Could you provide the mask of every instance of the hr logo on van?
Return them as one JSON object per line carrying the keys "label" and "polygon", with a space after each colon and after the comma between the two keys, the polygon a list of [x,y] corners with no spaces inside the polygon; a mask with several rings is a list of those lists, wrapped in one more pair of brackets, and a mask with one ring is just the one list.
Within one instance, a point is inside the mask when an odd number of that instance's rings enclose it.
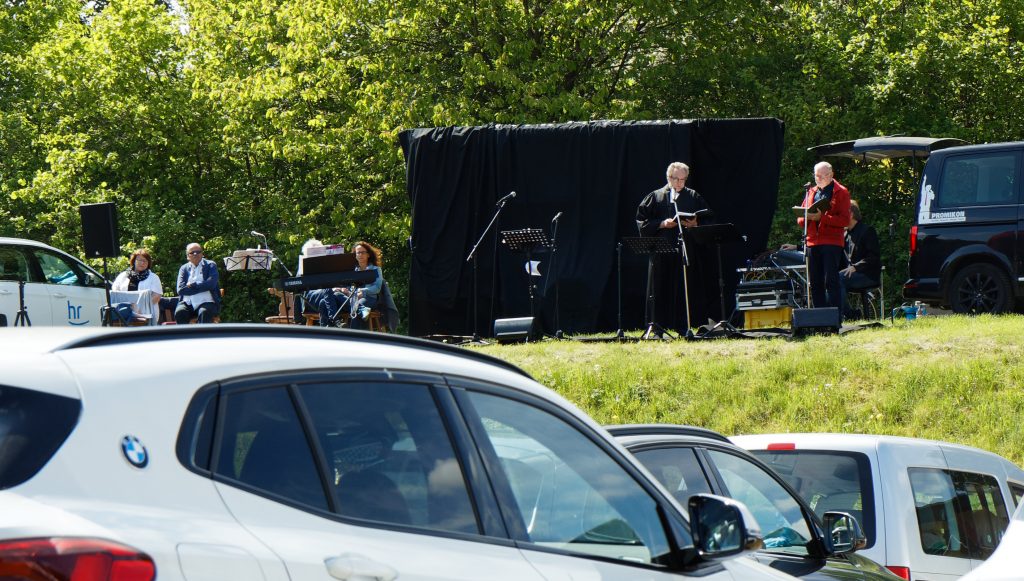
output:
{"label": "hr logo on van", "polygon": [[78,321],[81,317],[83,305],[74,305],[69,301],[67,302],[68,312],[68,323],[72,325],[79,326],[87,325],[91,322],[88,320],[82,321]]}
{"label": "hr logo on van", "polygon": [[965,222],[966,219],[964,210],[931,213],[931,205],[935,198],[935,194],[931,185],[927,183],[927,177],[922,181],[921,198],[921,202],[918,219],[918,224],[927,224],[948,223]]}

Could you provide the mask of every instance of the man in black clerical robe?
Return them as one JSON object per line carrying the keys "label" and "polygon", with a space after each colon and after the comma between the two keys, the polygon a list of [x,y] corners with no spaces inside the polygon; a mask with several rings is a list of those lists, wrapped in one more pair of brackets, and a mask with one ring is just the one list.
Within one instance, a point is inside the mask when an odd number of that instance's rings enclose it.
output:
{"label": "man in black clerical robe", "polygon": [[[708,308],[717,303],[717,284],[710,284],[717,280],[713,260],[709,259],[707,249],[693,241],[686,233],[686,229],[706,224],[710,221],[699,216],[689,217],[678,216],[677,213],[693,214],[710,209],[702,196],[685,185],[689,174],[689,166],[680,162],[673,162],[666,170],[667,185],[648,194],[640,203],[636,213],[636,221],[641,236],[662,238],[673,242],[679,239],[681,225],[689,261],[687,270],[689,293],[690,325],[696,327],[707,322],[712,315]],[[654,310],[653,316],[645,311],[645,316],[652,318],[644,324],[653,322],[665,328],[686,332],[686,297],[684,293],[682,249],[672,254],[655,255],[653,276]]]}

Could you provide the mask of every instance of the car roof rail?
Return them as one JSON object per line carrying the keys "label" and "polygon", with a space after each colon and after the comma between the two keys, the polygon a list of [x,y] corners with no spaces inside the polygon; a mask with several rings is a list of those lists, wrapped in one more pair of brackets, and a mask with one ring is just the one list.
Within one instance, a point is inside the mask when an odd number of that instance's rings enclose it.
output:
{"label": "car roof rail", "polygon": [[179,340],[185,337],[281,337],[304,338],[313,337],[356,342],[379,343],[434,351],[498,366],[533,380],[529,373],[508,361],[470,349],[415,337],[355,330],[314,327],[299,325],[224,324],[199,325],[164,325],[152,327],[132,327],[120,329],[116,332],[100,333],[72,340],[59,346],[55,351],[110,345],[169,340]]}
{"label": "car roof rail", "polygon": [[629,436],[664,435],[676,435],[701,437],[724,442],[732,443],[727,437],[710,429],[694,426],[674,424],[622,424],[605,426],[606,430],[616,437]]}

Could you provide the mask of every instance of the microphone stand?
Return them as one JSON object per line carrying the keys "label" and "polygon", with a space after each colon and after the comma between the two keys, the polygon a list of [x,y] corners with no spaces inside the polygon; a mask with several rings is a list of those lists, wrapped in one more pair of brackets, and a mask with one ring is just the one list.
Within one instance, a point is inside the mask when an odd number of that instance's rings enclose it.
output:
{"label": "microphone stand", "polygon": [[473,271],[473,330],[472,343],[481,343],[482,341],[478,331],[478,287],[477,252],[478,248],[493,226],[496,222],[505,205],[510,198],[506,196],[499,201],[495,212],[491,220],[484,229],[479,238],[472,248],[465,261],[468,262],[472,261]]}
{"label": "microphone stand", "polygon": [[[672,199],[672,205],[675,212],[675,219],[677,226],[681,251],[681,257],[683,269],[684,295],[686,323],[685,335],[688,337],[692,335],[691,326],[690,310],[688,288],[688,264],[689,260],[684,235],[684,227],[682,225],[676,200]],[[668,195],[672,196],[672,191],[670,188]]]}
{"label": "microphone stand", "polygon": [[[266,236],[254,231],[250,233],[255,236],[263,238],[264,244],[267,254],[269,254],[271,260],[271,264],[276,264],[286,272],[289,278],[294,276],[288,267],[282,262],[278,258],[269,246]],[[289,308],[289,304],[286,299],[285,290],[281,289],[281,297],[284,307],[286,320],[292,320],[292,315]],[[277,289],[275,288],[272,294],[277,295]],[[294,293],[293,295],[293,307],[294,305]],[[260,250],[259,244],[257,250]]]}
{"label": "microphone stand", "polygon": [[564,335],[559,323],[559,296],[560,278],[557,274],[557,240],[558,222],[561,212],[552,220],[552,246],[551,250],[552,264],[551,268],[549,272],[556,273],[555,290],[555,301],[554,326],[556,330],[555,335],[555,339],[563,339]]}
{"label": "microphone stand", "polygon": [[805,302],[806,308],[812,308],[812,287],[809,263],[808,230],[808,209],[806,206],[804,209],[803,239],[804,253],[804,262],[806,278],[806,293]]}

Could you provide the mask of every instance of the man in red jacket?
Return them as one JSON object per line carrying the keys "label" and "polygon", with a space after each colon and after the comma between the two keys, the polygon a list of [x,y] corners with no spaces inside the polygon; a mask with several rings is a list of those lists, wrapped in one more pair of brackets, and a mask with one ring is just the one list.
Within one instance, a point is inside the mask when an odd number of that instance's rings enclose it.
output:
{"label": "man in red jacket", "polygon": [[[845,230],[850,221],[850,194],[847,188],[834,179],[832,167],[828,162],[820,162],[814,166],[814,185],[808,189],[802,205],[806,208],[826,198],[831,200],[828,209],[806,214],[808,219],[806,249],[808,253],[808,278],[811,289],[812,308],[831,307],[842,308],[842,292],[839,277],[843,259]],[[801,217],[797,219],[799,227],[803,228],[805,220]]]}

